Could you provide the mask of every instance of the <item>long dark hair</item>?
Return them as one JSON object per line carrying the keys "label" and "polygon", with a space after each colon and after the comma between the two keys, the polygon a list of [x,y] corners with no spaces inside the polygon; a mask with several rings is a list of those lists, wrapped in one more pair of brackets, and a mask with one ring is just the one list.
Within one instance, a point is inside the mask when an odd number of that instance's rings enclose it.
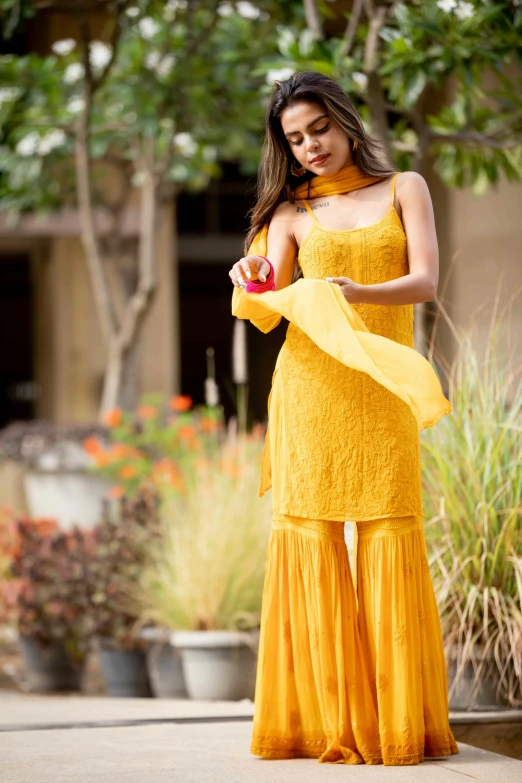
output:
{"label": "long dark hair", "polygon": [[[265,122],[266,132],[261,154],[256,190],[256,203],[249,212],[251,216],[251,225],[244,244],[245,256],[255,235],[271,217],[277,206],[284,201],[295,202],[293,190],[299,185],[316,176],[308,171],[303,177],[295,178],[290,169],[295,159],[282,128],[280,117],[283,110],[300,101],[314,102],[322,106],[337,125],[346,132],[352,142],[352,157],[359,168],[368,175],[386,177],[397,173],[387,163],[383,152],[384,146],[379,140],[367,133],[357,110],[351,100],[335,80],[318,72],[298,72],[285,81],[275,81],[267,107]],[[356,139],[359,147],[354,151],[353,143]]]}

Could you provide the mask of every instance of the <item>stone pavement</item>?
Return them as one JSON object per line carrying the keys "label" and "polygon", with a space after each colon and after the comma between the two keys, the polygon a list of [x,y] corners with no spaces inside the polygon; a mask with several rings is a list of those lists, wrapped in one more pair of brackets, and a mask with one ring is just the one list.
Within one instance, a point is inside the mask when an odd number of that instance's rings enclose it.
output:
{"label": "stone pavement", "polygon": [[252,705],[250,701],[213,703],[184,700],[122,699],[73,696],[45,696],[0,692],[0,783],[208,783],[317,783],[327,781],[362,781],[366,783],[402,782],[429,783],[461,783],[479,781],[490,783],[522,783],[522,762],[461,744],[459,756],[427,762],[415,767],[320,765],[315,759],[265,760],[251,755],[249,751]]}

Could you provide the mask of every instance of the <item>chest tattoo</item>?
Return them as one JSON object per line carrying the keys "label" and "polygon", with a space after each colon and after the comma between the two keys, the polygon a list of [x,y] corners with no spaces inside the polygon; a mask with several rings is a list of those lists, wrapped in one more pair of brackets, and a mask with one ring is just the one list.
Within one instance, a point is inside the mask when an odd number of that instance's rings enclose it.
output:
{"label": "chest tattoo", "polygon": [[[329,202],[327,201],[325,202],[314,205],[310,205],[312,209],[316,209],[329,206]],[[297,206],[295,210],[299,213],[307,212],[306,208],[304,207]]]}

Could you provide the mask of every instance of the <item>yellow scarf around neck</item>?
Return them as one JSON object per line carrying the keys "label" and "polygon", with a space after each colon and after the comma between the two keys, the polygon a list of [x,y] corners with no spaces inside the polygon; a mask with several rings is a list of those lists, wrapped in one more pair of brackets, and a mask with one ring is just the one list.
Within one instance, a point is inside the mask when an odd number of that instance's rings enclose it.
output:
{"label": "yellow scarf around neck", "polygon": [[374,176],[364,173],[355,162],[351,161],[341,168],[336,174],[329,176],[317,176],[298,186],[293,192],[296,199],[300,199],[304,198],[309,199],[324,196],[341,194],[353,191],[362,188],[380,181],[386,178],[385,176]]}
{"label": "yellow scarf around neck", "polygon": [[[338,195],[362,188],[380,181],[386,177],[367,175],[353,162],[349,162],[335,174],[330,176],[317,176],[298,186],[293,192],[296,199],[310,199],[325,196]],[[250,244],[247,255],[259,255],[267,257],[269,220],[260,229]]]}
{"label": "yellow scarf around neck", "polygon": [[[280,290],[246,294],[245,289],[234,286],[232,298],[232,314],[241,319],[249,320],[265,334],[275,328],[283,317],[306,333],[321,349],[350,368],[365,372],[409,405],[416,419],[419,430],[432,426],[444,415],[452,411],[452,405],[444,396],[435,370],[425,357],[412,348],[371,332],[354,308],[347,302],[338,284],[316,279],[300,278],[294,283]],[[318,176],[294,190],[296,198],[316,197],[343,193],[358,189],[383,179],[364,174],[354,163],[349,163],[331,177]],[[267,256],[267,239],[269,223],[265,223],[249,246],[248,255]]]}

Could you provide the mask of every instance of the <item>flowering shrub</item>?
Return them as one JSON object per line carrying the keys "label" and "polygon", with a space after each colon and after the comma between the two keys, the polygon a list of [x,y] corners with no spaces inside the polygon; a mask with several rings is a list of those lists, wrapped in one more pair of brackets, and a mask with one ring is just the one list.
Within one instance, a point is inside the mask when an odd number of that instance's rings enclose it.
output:
{"label": "flowering shrub", "polygon": [[100,636],[104,641],[121,648],[136,646],[136,638],[133,632],[138,620],[138,614],[130,597],[131,588],[148,561],[148,552],[158,533],[159,496],[149,491],[141,491],[132,501],[128,499],[106,503],[100,524],[92,530],[76,529],[61,531],[54,520],[7,519],[1,530],[10,529],[11,555],[5,583],[13,586],[10,619],[16,621],[20,634],[35,636],[43,646],[62,642],[71,656],[79,660],[85,656],[90,640]]}
{"label": "flowering shrub", "polygon": [[147,486],[160,490],[182,495],[186,490],[187,473],[216,454],[219,449],[220,433],[224,429],[223,415],[220,408],[204,406],[193,408],[191,398],[186,395],[173,396],[167,404],[164,398],[158,395],[149,395],[143,399],[135,412],[129,413],[117,408],[107,412],[105,422],[109,429],[109,442],[105,443],[96,436],[85,439],[84,448],[93,459],[94,469],[115,482],[111,492],[112,497],[133,496],[140,487]]}
{"label": "flowering shrub", "polygon": [[16,546],[10,566],[10,573],[18,581],[13,612],[20,634],[33,636],[43,645],[62,643],[73,658],[80,660],[85,657],[89,602],[85,579],[85,563],[88,553],[94,549],[93,533],[75,528],[67,532],[59,530],[55,520],[19,518],[14,520],[16,531]]}
{"label": "flowering shrub", "polygon": [[16,604],[18,592],[22,582],[13,575],[11,569],[13,561],[19,551],[20,541],[12,510],[3,506],[0,510],[0,623],[13,623],[16,619]]}
{"label": "flowering shrub", "polygon": [[159,495],[153,491],[142,489],[132,500],[127,498],[105,503],[101,520],[95,531],[96,547],[87,563],[86,576],[90,605],[90,622],[89,635],[100,639],[104,645],[122,649],[136,648],[139,644],[135,631],[139,622],[139,612],[132,594],[133,588],[149,561],[150,552],[160,532]]}

